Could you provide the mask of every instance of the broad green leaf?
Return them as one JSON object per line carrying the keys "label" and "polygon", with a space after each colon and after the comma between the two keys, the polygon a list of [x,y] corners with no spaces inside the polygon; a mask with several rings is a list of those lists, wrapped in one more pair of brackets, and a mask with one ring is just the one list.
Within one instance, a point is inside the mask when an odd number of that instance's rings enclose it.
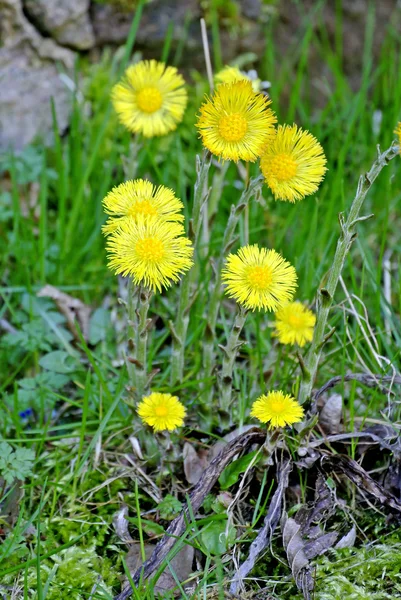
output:
{"label": "broad green leaf", "polygon": [[39,362],[40,366],[43,368],[54,372],[63,374],[70,373],[77,370],[77,364],[73,357],[65,351],[58,350],[49,353],[42,357]]}
{"label": "broad green leaf", "polygon": [[240,474],[246,471],[246,470],[256,454],[257,451],[255,451],[247,454],[233,462],[225,468],[219,478],[219,482],[222,490],[227,489],[233,485],[237,482]]}
{"label": "broad green leaf", "polygon": [[214,520],[203,528],[200,535],[201,540],[209,553],[215,555],[219,555],[224,554],[235,541],[236,537],[236,529],[232,524],[228,524],[228,519],[223,520]]}

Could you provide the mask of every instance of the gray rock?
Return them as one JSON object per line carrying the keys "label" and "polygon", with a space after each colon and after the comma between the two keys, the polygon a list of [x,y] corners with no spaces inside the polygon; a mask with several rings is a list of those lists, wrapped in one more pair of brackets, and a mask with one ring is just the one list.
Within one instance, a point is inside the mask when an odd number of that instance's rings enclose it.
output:
{"label": "gray rock", "polygon": [[[43,38],[25,17],[22,9],[21,0],[0,0],[0,80],[1,84],[0,103],[0,151],[12,148],[19,150],[32,141],[36,136],[41,137],[47,144],[52,138],[52,121],[50,99],[54,98],[59,127],[62,132],[67,127],[71,109],[71,93],[58,71],[72,69],[75,56],[73,52],[58,46],[50,39]],[[57,60],[59,68],[55,65]]]}
{"label": "gray rock", "polygon": [[23,4],[25,13],[39,31],[46,35],[50,36],[60,44],[79,50],[84,50],[94,47],[95,41],[92,26],[89,17],[89,0],[23,0]]}
{"label": "gray rock", "polygon": [[[178,42],[185,33],[184,28],[186,20],[197,23],[198,28],[201,15],[199,0],[154,0],[148,4],[145,4],[139,28],[136,37],[136,45],[146,48],[155,48],[159,51],[163,46],[169,26],[174,22],[173,39],[173,44]],[[94,30],[97,44],[101,46],[105,44],[122,44],[126,41],[132,22],[134,11],[124,11],[111,4],[102,4],[94,3],[91,10]],[[186,48],[191,40],[187,37]]]}

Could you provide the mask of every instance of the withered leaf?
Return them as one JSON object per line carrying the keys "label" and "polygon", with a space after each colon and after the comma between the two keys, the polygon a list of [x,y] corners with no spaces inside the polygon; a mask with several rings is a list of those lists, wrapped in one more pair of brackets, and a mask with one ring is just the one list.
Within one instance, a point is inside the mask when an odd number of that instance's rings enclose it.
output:
{"label": "withered leaf", "polygon": [[314,589],[314,584],[310,569],[309,562],[305,552],[305,544],[302,538],[301,531],[301,526],[293,519],[285,515],[284,519],[283,536],[283,544],[286,551],[289,565],[294,579],[297,586],[303,593],[305,600],[310,600],[311,596],[310,592]]}
{"label": "withered leaf", "polygon": [[288,484],[289,475],[292,469],[292,463],[286,460],[278,469],[277,479],[278,479],[277,489],[273,495],[263,526],[260,530],[256,538],[252,543],[250,548],[248,557],[237,572],[230,586],[230,593],[236,594],[239,586],[244,578],[250,573],[254,566],[259,555],[263,552],[270,542],[281,516],[283,497]]}
{"label": "withered leaf", "polygon": [[185,442],[183,449],[183,463],[185,476],[189,484],[194,485],[198,482],[204,471],[209,464],[208,457],[209,452],[203,449],[197,452],[192,444]]}
{"label": "withered leaf", "polygon": [[353,525],[349,532],[341,538],[340,539],[335,546],[335,549],[349,548],[354,546],[356,538],[356,530],[355,525]]}
{"label": "withered leaf", "polygon": [[323,430],[328,434],[333,434],[341,432],[341,421],[343,409],[343,400],[341,394],[332,394],[326,401],[319,415],[319,422]]}
{"label": "withered leaf", "polygon": [[128,522],[127,518],[128,514],[128,508],[125,504],[113,517],[113,525],[116,533],[120,540],[124,542],[129,544],[134,543],[134,541],[129,532],[128,527]]}

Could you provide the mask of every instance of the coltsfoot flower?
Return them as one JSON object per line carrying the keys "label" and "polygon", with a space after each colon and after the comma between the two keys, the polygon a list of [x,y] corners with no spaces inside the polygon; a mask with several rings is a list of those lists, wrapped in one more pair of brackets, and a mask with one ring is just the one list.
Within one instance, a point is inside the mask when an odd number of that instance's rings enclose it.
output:
{"label": "coltsfoot flower", "polygon": [[231,83],[243,80],[251,82],[252,86],[254,92],[260,92],[261,88],[261,80],[257,78],[253,79],[248,74],[243,72],[236,66],[226,66],[215,75],[215,80],[216,84],[227,83]]}
{"label": "coltsfoot flower", "polygon": [[269,141],[273,139],[275,131],[274,126],[277,120],[274,113],[269,107],[271,100],[266,96],[253,91],[251,81],[242,80],[229,84],[220,84],[216,89],[212,97],[207,99],[201,107],[197,125],[204,145],[213,154],[223,159],[236,161],[241,160],[254,162],[262,153],[263,149]]}
{"label": "coltsfoot flower", "polygon": [[181,275],[190,269],[192,265],[193,248],[190,240],[184,236],[184,229],[181,224],[168,222],[157,219],[149,219],[141,215],[135,220],[126,221],[114,232],[108,238],[107,248],[109,255],[109,268],[116,273],[131,277],[136,285],[142,285],[152,290],[161,292],[163,287],[168,288],[174,282],[178,282]]}
{"label": "coltsfoot flower", "polygon": [[125,219],[137,219],[139,215],[159,218],[163,220],[175,222],[181,222],[185,219],[182,213],[183,203],[177,198],[172,190],[161,185],[156,188],[151,182],[141,179],[127,181],[113,188],[106,196],[103,201],[104,211],[111,216],[102,229],[104,234],[108,235],[117,229]]}
{"label": "coltsfoot flower", "polygon": [[153,427],[154,431],[161,431],[166,430],[171,431],[183,425],[186,413],[186,409],[176,396],[166,393],[153,392],[149,396],[143,397],[142,401],[138,404],[137,413],[143,422]]}
{"label": "coltsfoot flower", "polygon": [[401,156],[401,122],[398,122],[398,123],[394,132],[396,135],[398,139],[399,147],[399,153]]}
{"label": "coltsfoot flower", "polygon": [[302,406],[291,396],[280,391],[270,391],[265,395],[261,395],[253,404],[251,410],[251,416],[255,417],[263,423],[269,423],[269,429],[291,425],[302,420],[304,413]]}
{"label": "coltsfoot flower", "polygon": [[153,60],[145,60],[128,67],[121,81],[112,88],[112,102],[122,124],[133,133],[141,133],[146,137],[162,136],[174,130],[182,120],[187,103],[187,94],[183,77],[179,74],[176,68]]}
{"label": "coltsfoot flower", "polygon": [[312,134],[299,128],[295,125],[279,125],[274,139],[271,144],[267,145],[260,162],[261,170],[267,183],[276,199],[294,203],[316,192],[326,172],[326,160],[322,146]]}
{"label": "coltsfoot flower", "polygon": [[308,342],[312,341],[315,322],[316,318],[313,312],[308,309],[301,303],[297,301],[282,306],[275,314],[276,320],[274,334],[282,344],[298,344],[301,348]]}
{"label": "coltsfoot flower", "polygon": [[257,244],[243,247],[235,254],[230,254],[227,258],[226,265],[222,272],[222,279],[226,286],[226,293],[244,307],[253,310],[257,308],[267,311],[275,311],[293,298],[297,284],[297,275],[294,267],[273,249],[260,248]]}

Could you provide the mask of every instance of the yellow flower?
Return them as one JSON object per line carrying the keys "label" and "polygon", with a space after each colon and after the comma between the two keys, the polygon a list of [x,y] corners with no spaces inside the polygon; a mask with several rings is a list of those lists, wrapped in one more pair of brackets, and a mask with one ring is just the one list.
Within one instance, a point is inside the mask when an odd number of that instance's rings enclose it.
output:
{"label": "yellow flower", "polygon": [[308,342],[312,341],[313,337],[313,331],[316,320],[316,318],[312,311],[308,310],[304,305],[299,302],[293,302],[285,305],[278,310],[275,315],[276,319],[275,327],[276,327],[274,334],[282,344],[297,344],[302,347]]}
{"label": "yellow flower", "polygon": [[262,156],[260,164],[263,175],[275,198],[279,200],[288,201],[293,203],[317,191],[319,185],[323,178],[326,171],[326,160],[322,146],[311,133],[304,131],[296,126],[279,125],[274,139],[271,144],[267,146]]}
{"label": "yellow flower", "polygon": [[136,220],[132,219],[126,221],[114,232],[108,238],[107,249],[109,253],[109,268],[116,273],[131,277],[136,285],[142,285],[155,291],[162,292],[162,287],[167,288],[174,282],[178,282],[181,274],[189,270],[193,263],[191,259],[193,252],[192,244],[189,239],[183,236],[184,229],[181,224],[168,222],[157,219],[149,219],[140,214]]}
{"label": "yellow flower", "polygon": [[297,285],[297,276],[294,267],[273,249],[260,248],[256,245],[241,247],[237,254],[229,254],[226,265],[222,272],[222,280],[227,286],[226,293],[246,308],[254,310],[258,308],[264,310],[275,311],[285,303],[292,299]]}
{"label": "yellow flower", "polygon": [[122,124],[130,131],[134,133],[141,133],[147,138],[165,135],[176,128],[178,123],[182,120],[187,103],[187,93],[184,87],[185,81],[175,68],[153,60],[144,60],[128,68],[122,80],[112,88],[112,102]]}
{"label": "yellow flower", "polygon": [[399,148],[399,153],[401,156],[401,122],[398,122],[398,123],[395,130],[394,131],[398,138]]}
{"label": "yellow flower", "polygon": [[166,393],[162,393],[153,392],[149,396],[143,397],[142,401],[139,403],[137,411],[139,416],[143,422],[153,427],[154,431],[159,431],[166,430],[170,431],[183,425],[186,413],[186,409],[176,396]]}
{"label": "yellow flower", "polygon": [[236,161],[241,160],[254,162],[261,154],[265,145],[274,137],[276,117],[273,111],[269,107],[271,101],[267,96],[253,92],[251,81],[242,80],[229,84],[222,84],[218,86],[212,98],[208,99],[201,107],[197,125],[204,145],[213,154],[223,159]]}
{"label": "yellow flower", "polygon": [[301,421],[304,415],[304,411],[301,405],[291,396],[280,391],[269,391],[266,395],[262,395],[253,403],[250,415],[255,417],[263,423],[269,423],[269,430],[278,427],[283,427]]}
{"label": "yellow flower", "polygon": [[217,84],[226,83],[231,83],[243,80],[251,82],[254,92],[259,92],[261,88],[261,79],[253,79],[243,72],[236,66],[226,66],[215,75],[215,81]]}
{"label": "yellow flower", "polygon": [[115,218],[109,218],[106,224],[102,228],[105,235],[107,235],[118,229],[119,225],[128,218],[136,219],[139,215],[143,215],[151,217],[157,217],[169,221],[175,221],[180,222],[185,219],[181,212],[183,205],[181,201],[177,198],[172,190],[163,186],[154,186],[151,182],[140,179],[127,181],[112,189],[103,200],[105,212]]}

